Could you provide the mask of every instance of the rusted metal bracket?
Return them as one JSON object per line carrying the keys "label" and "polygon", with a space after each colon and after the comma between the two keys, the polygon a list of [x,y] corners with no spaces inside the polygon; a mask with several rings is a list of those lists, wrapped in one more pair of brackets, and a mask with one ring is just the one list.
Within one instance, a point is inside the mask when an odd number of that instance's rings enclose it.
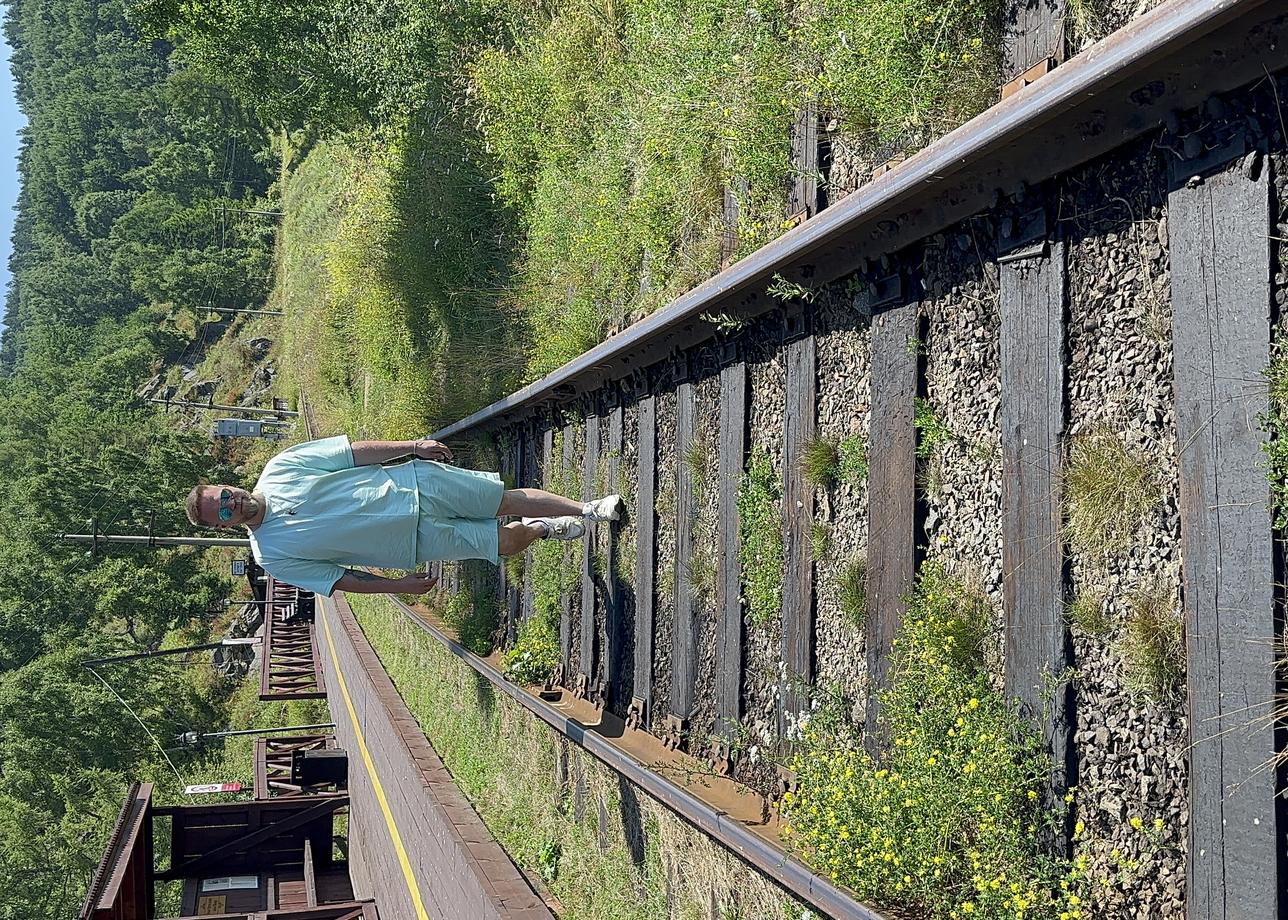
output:
{"label": "rusted metal bracket", "polygon": [[578,699],[587,699],[589,695],[589,679],[587,675],[583,673],[578,673],[573,691],[574,697]]}
{"label": "rusted metal bracket", "polygon": [[782,764],[777,765],[778,783],[778,799],[781,800],[783,796],[789,793],[795,794],[798,787],[798,779],[796,773]]}
{"label": "rusted metal bracket", "polygon": [[729,776],[732,772],[733,759],[730,745],[726,740],[719,738],[712,738],[709,743],[708,760],[716,774],[722,776]]}
{"label": "rusted metal bracket", "polygon": [[904,295],[904,287],[902,273],[896,270],[895,272],[871,279],[854,297],[853,308],[859,313],[870,318],[880,308],[902,302]]}
{"label": "rusted metal bracket", "polygon": [[560,661],[557,665],[551,680],[550,688],[552,689],[566,686],[566,668],[564,662]]}
{"label": "rusted metal bracket", "polygon": [[810,320],[813,312],[805,310],[806,304],[802,301],[791,301],[784,307],[782,321],[781,340],[784,345],[806,337],[811,331],[811,325]]}
{"label": "rusted metal bracket", "polygon": [[1044,255],[1046,250],[1048,229],[1046,209],[1043,204],[1025,211],[1004,216],[1001,221],[998,237],[999,263],[1006,263],[1032,257]]}
{"label": "rusted metal bracket", "polygon": [[633,697],[626,714],[625,723],[628,728],[647,731],[646,712],[646,703],[644,699],[639,697]]}
{"label": "rusted metal bracket", "polygon": [[897,166],[907,159],[907,153],[899,153],[877,166],[871,171],[870,180],[875,180],[886,173],[891,171]]}
{"label": "rusted metal bracket", "polygon": [[1005,99],[1027,86],[1035,82],[1041,77],[1055,69],[1057,63],[1054,57],[1047,57],[1032,66],[1022,73],[1006,83],[1001,88],[1000,98]]}
{"label": "rusted metal bracket", "polygon": [[687,730],[687,720],[682,717],[674,715],[668,715],[665,720],[662,741],[665,747],[674,751],[682,750],[685,745],[685,734]]}

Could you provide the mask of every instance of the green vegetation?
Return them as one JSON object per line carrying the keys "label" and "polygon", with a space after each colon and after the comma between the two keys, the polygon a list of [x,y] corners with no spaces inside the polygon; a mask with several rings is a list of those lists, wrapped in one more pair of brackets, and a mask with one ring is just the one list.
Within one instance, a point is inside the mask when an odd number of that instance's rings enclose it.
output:
{"label": "green vegetation", "polygon": [[1118,647],[1125,666],[1125,684],[1133,693],[1157,700],[1166,700],[1176,693],[1184,677],[1186,654],[1183,620],[1176,613],[1176,600],[1172,591],[1156,584],[1140,588],[1130,599],[1124,634]]}
{"label": "green vegetation", "polygon": [[1107,634],[1111,628],[1111,623],[1105,611],[1105,598],[1101,595],[1082,591],[1067,605],[1067,613],[1070,621],[1079,631],[1088,636],[1097,637]]}
{"label": "green vegetation", "polygon": [[917,433],[917,441],[916,456],[923,460],[932,459],[940,446],[956,440],[956,436],[948,426],[937,414],[928,400],[917,396],[914,400],[914,428]]}
{"label": "green vegetation", "polygon": [[839,577],[840,601],[841,610],[852,626],[859,627],[865,623],[867,608],[867,565],[865,557],[858,556],[847,562]]}
{"label": "green vegetation", "polygon": [[[433,746],[498,841],[521,866],[544,879],[563,906],[562,915],[587,920],[638,920],[643,917],[708,916],[713,893],[723,901],[737,898],[751,916],[773,920],[798,920],[802,911],[730,855],[707,842],[647,796],[622,789],[614,774],[574,748],[566,756],[582,759],[589,801],[586,820],[578,822],[570,787],[552,784],[559,754],[557,736],[504,695],[480,688],[476,674],[412,624],[383,598],[359,594],[349,599],[366,635]],[[600,800],[610,820],[602,837],[595,814]],[[681,858],[687,871],[675,871]]]}
{"label": "green vegetation", "polygon": [[832,546],[832,532],[829,526],[820,522],[814,522],[811,526],[810,542],[812,559],[817,563],[826,558]]}
{"label": "green vegetation", "polygon": [[866,159],[876,162],[898,150],[919,147],[991,103],[996,84],[998,0],[884,0],[859,6],[834,0],[740,2],[736,0],[577,0],[541,11],[513,0],[473,0],[436,7],[399,0],[378,4],[317,0],[309,4],[269,5],[233,0],[217,8],[159,0],[137,0],[134,18],[146,32],[171,36],[189,60],[225,77],[243,102],[273,122],[370,132],[382,141],[458,134],[444,163],[466,175],[492,176],[506,220],[488,219],[488,208],[468,214],[513,239],[515,276],[503,280],[530,347],[526,371],[540,375],[596,343],[607,330],[653,309],[719,268],[724,188],[734,189],[738,200],[737,246],[743,254],[783,231],[789,148],[786,126],[806,103],[834,118]]}
{"label": "green vegetation", "polygon": [[857,487],[867,480],[868,472],[868,446],[865,438],[855,435],[841,439],[838,450],[839,477],[853,487]]}
{"label": "green vegetation", "polygon": [[843,707],[823,707],[804,726],[801,745],[791,764],[797,775],[798,791],[783,798],[789,840],[812,865],[853,889],[865,903],[917,917],[1023,920],[1087,917],[1087,857],[1068,862],[1042,853],[1036,830],[1063,820],[1039,806],[1040,790],[1051,769],[1038,732],[1017,717],[1004,697],[994,689],[982,662],[982,644],[990,626],[988,602],[932,566],[921,573],[895,644],[890,688],[882,693],[878,732],[887,745],[878,758],[869,754]]}
{"label": "green vegetation", "polygon": [[1273,357],[1265,373],[1268,386],[1269,412],[1262,424],[1269,436],[1262,444],[1267,456],[1267,471],[1275,514],[1276,526],[1280,528],[1288,527],[1288,358],[1280,354]]}
{"label": "green vegetation", "polygon": [[507,678],[516,683],[527,686],[545,686],[551,681],[558,666],[560,654],[557,617],[551,615],[550,609],[546,608],[544,613],[535,613],[522,623],[513,647],[504,654],[503,669]]}
{"label": "green vegetation", "polygon": [[1086,552],[1099,553],[1118,551],[1129,545],[1139,527],[1162,498],[1162,490],[1154,471],[1155,463],[1142,451],[1131,450],[1116,434],[1107,430],[1100,430],[1072,438],[1064,479],[1067,531],[1071,543]]}
{"label": "green vegetation", "polygon": [[495,646],[496,634],[500,617],[499,602],[491,591],[476,587],[467,587],[449,598],[443,612],[444,623],[456,633],[461,644],[479,656],[488,656]]}
{"label": "green vegetation", "polygon": [[804,478],[812,487],[829,489],[842,481],[856,488],[867,479],[868,468],[867,443],[860,436],[849,436],[838,441],[821,437],[810,440],[803,446],[799,464]]}
{"label": "green vegetation", "polygon": [[781,609],[781,584],[784,561],[784,555],[781,482],[768,455],[763,448],[756,446],[753,450],[746,470],[743,475],[737,502],[740,519],[740,558],[744,593],[751,621],[761,628],[769,626],[778,616]]}
{"label": "green vegetation", "polygon": [[830,489],[835,483],[839,469],[839,457],[837,445],[835,441],[819,437],[806,442],[802,447],[799,465],[801,473],[807,483],[816,488]]}
{"label": "green vegetation", "polygon": [[[229,595],[228,554],[113,546],[94,552],[57,538],[97,524],[100,532],[189,532],[181,498],[198,479],[230,479],[239,452],[217,460],[203,431],[184,432],[136,391],[169,365],[196,364],[222,327],[207,324],[207,308],[256,305],[269,282],[271,223],[248,212],[271,203],[271,154],[267,133],[218,79],[201,78],[129,30],[116,1],[14,0],[4,10],[18,100],[27,120],[19,163],[21,181],[0,350],[0,462],[8,491],[0,516],[0,846],[6,869],[0,891],[0,916],[44,920],[74,916],[130,779],[155,782],[161,804],[182,796],[181,781],[160,752],[179,731],[215,731],[242,717],[228,682],[199,657],[104,666],[101,681],[79,664],[86,659],[208,642],[228,628],[220,601]],[[184,749],[168,753],[184,780],[203,770],[211,753]],[[117,693],[134,708],[160,746],[120,703]]]}

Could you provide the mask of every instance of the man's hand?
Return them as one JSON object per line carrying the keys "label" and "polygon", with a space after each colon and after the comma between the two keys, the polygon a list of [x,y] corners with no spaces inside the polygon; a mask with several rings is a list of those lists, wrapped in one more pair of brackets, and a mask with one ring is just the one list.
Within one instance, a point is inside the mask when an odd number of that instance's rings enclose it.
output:
{"label": "man's hand", "polygon": [[401,586],[395,593],[409,594],[418,596],[428,592],[436,585],[438,578],[427,573],[412,573],[397,580]]}
{"label": "man's hand", "polygon": [[435,440],[426,438],[415,442],[414,455],[420,459],[431,460],[443,462],[453,460],[453,453],[444,443]]}
{"label": "man's hand", "polygon": [[347,569],[345,575],[338,580],[333,589],[347,592],[368,594],[375,593],[422,595],[432,589],[437,582],[436,578],[424,573],[413,573],[397,578],[388,578],[358,569]]}

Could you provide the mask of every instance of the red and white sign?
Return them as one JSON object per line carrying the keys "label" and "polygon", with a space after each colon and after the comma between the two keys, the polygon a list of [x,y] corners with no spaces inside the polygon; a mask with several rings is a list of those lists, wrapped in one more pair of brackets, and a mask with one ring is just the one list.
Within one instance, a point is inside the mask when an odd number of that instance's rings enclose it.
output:
{"label": "red and white sign", "polygon": [[209,784],[189,785],[185,787],[185,794],[190,795],[201,794],[224,793],[238,792],[242,790],[243,786],[241,782],[228,782],[226,783],[215,783]]}

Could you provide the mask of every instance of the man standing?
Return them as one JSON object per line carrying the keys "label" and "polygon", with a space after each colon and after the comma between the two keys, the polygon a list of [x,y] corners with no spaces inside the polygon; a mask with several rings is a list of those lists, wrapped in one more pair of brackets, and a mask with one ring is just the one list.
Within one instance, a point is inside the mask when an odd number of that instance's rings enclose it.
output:
{"label": "man standing", "polygon": [[[505,489],[498,475],[445,465],[453,458],[450,448],[436,440],[351,442],[344,435],[297,444],[270,459],[252,492],[230,485],[197,485],[186,498],[186,513],[193,524],[217,527],[247,526],[256,561],[281,581],[327,596],[337,589],[357,593],[425,593],[435,580],[423,572],[390,579],[352,568],[358,565],[412,570],[425,561],[479,559],[499,563],[499,557],[521,553],[538,538],[573,540],[586,534],[584,521],[618,520],[622,509],[621,496],[613,495],[583,503],[539,489]],[[522,520],[501,525],[497,518],[518,516]]]}

